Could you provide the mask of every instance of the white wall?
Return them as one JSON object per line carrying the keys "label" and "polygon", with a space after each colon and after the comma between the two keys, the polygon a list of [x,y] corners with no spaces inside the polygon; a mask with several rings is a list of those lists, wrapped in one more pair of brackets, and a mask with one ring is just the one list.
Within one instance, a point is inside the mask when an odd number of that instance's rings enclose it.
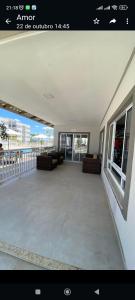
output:
{"label": "white wall", "polygon": [[99,127],[87,127],[77,126],[73,127],[72,125],[62,125],[60,126],[55,126],[54,131],[54,144],[57,148],[58,144],[58,133],[61,132],[90,132],[90,137],[89,152],[92,153],[98,153],[99,141]]}
{"label": "white wall", "polygon": [[[128,212],[127,221],[125,221],[122,215],[109,183],[102,167],[102,176],[108,196],[111,209],[115,222],[121,243],[127,269],[131,269],[135,270],[135,150],[134,150],[134,154],[131,173],[132,172],[130,189],[129,200]],[[108,121],[119,106],[134,86],[135,84],[135,54],[131,63],[128,68],[128,69],[120,86],[106,115],[104,120],[101,125],[101,129],[102,129],[104,125],[106,127]],[[105,152],[105,148],[106,140],[105,138],[104,148],[104,152]],[[103,166],[104,164],[104,156],[103,158]],[[135,143],[134,145],[134,149],[135,149]],[[106,133],[105,131],[105,135],[106,137]]]}

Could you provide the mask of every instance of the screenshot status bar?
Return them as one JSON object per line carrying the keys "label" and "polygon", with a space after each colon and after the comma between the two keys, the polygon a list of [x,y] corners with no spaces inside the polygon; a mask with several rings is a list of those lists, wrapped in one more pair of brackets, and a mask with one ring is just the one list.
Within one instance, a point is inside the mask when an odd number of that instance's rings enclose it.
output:
{"label": "screenshot status bar", "polygon": [[85,1],[81,2],[73,1],[47,1],[22,1],[19,5],[17,1],[6,1],[0,4],[0,30],[134,30],[135,26],[134,9],[135,4],[133,3],[122,1],[118,3],[118,1],[110,2],[108,1],[106,5],[101,1]]}

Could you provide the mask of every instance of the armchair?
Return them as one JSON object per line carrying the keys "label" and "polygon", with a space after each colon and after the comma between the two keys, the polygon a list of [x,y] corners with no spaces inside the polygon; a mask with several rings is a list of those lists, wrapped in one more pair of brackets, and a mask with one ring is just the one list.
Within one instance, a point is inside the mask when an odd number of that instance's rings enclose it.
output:
{"label": "armchair", "polygon": [[87,157],[83,158],[82,169],[82,170],[84,173],[99,174],[101,173],[101,161],[98,155],[97,154],[97,158],[94,158],[94,155],[90,154],[87,154]]}
{"label": "armchair", "polygon": [[39,155],[38,157],[37,155],[37,169],[42,170],[52,170],[57,167],[58,161],[57,159],[50,156]]}

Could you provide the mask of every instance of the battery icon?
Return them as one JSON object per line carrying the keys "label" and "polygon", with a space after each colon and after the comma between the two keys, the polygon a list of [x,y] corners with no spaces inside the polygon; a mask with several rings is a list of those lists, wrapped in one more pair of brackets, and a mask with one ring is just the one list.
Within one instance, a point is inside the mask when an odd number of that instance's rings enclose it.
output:
{"label": "battery icon", "polygon": [[123,10],[124,11],[128,10],[128,6],[126,5],[120,5],[119,8],[119,10]]}

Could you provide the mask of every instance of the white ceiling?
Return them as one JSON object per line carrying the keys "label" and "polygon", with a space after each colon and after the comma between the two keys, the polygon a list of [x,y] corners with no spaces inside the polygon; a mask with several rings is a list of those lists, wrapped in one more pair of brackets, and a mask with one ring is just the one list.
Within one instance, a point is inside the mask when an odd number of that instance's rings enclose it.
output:
{"label": "white ceiling", "polygon": [[101,31],[51,31],[46,32],[22,34],[22,38],[12,38],[0,41],[0,98],[25,110],[56,125],[65,124],[88,126],[99,125],[113,95],[135,45],[135,31]]}

